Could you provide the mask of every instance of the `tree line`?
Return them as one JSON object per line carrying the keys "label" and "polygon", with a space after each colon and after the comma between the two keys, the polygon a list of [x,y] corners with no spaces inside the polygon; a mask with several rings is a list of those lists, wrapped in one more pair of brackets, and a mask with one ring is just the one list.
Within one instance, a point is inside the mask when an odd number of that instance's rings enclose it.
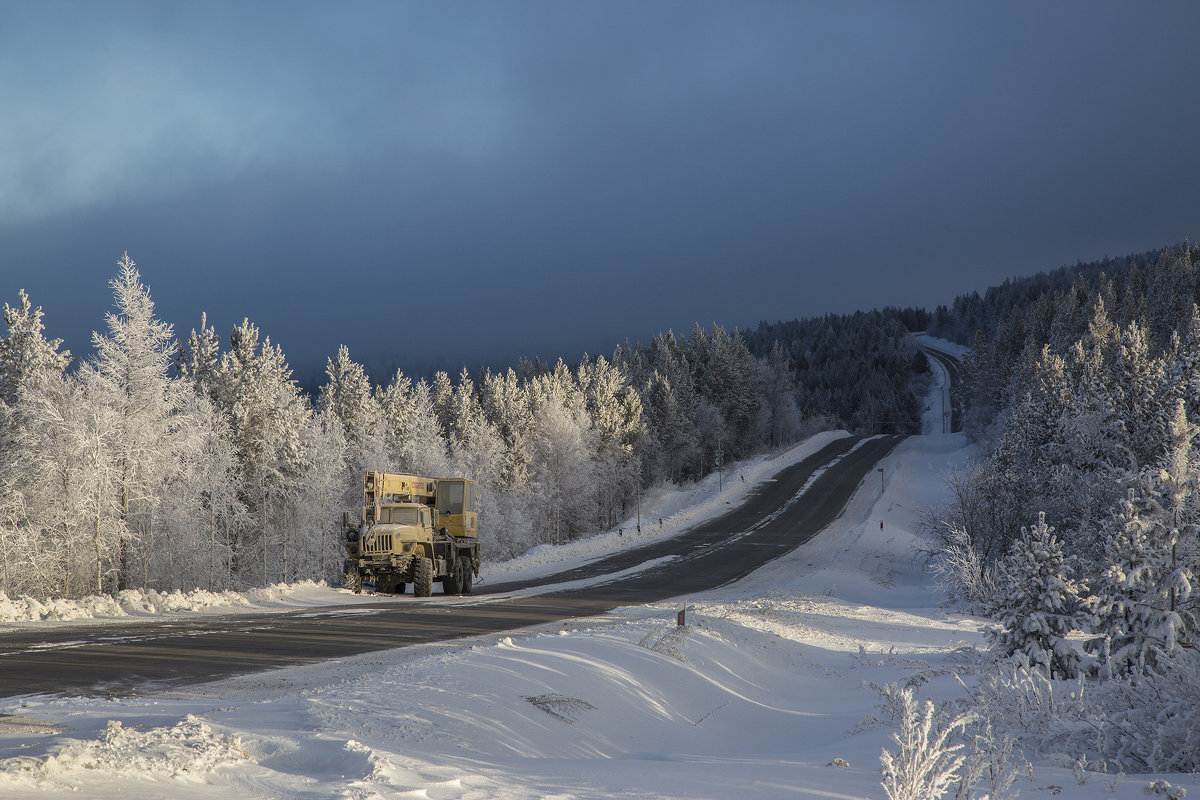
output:
{"label": "tree line", "polygon": [[[42,312],[23,291],[3,312],[9,333],[0,340],[0,592],[38,596],[74,596],[136,588],[223,590],[308,578],[336,580],[341,570],[341,511],[360,505],[362,471],[372,469],[440,476],[463,475],[478,481],[481,529],[489,559],[507,559],[542,543],[559,543],[622,524],[646,487],[701,479],[719,464],[790,444],[820,426],[867,431],[916,425],[914,346],[894,312],[760,326],[753,334],[696,326],[687,336],[663,333],[646,345],[625,342],[610,358],[585,356],[575,365],[522,360],[511,368],[416,378],[397,370],[385,383],[375,384],[344,346],[326,363],[325,380],[312,398],[300,388],[281,348],[247,319],[222,339],[205,318],[180,341],[171,325],[157,318],[149,290],[127,253],[111,282],[115,307],[93,338],[93,354],[75,364],[60,340],[46,338]],[[858,412],[865,374],[875,403],[867,414]]]}

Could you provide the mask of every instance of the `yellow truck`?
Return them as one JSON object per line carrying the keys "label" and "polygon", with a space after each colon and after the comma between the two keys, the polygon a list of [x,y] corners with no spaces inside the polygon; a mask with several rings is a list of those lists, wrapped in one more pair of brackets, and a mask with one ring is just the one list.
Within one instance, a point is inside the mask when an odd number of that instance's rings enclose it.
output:
{"label": "yellow truck", "polygon": [[475,481],[463,478],[429,478],[411,475],[369,471],[364,476],[362,509],[356,521],[349,511],[344,516],[346,558],[342,586],[357,593],[372,586],[376,592],[404,593],[406,584],[411,583],[416,597],[431,596],[433,582],[440,581],[444,594],[470,594],[480,565]]}

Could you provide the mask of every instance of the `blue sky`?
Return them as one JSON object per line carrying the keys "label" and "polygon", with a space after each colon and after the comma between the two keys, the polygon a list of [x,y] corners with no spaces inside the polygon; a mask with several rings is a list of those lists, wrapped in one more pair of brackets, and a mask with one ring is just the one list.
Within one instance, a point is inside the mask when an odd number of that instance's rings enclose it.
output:
{"label": "blue sky", "polygon": [[112,302],[108,283],[124,250],[136,260],[164,318],[184,337],[206,311],[222,335],[247,316],[283,347],[299,374],[312,373],[343,343],[382,381],[392,366],[414,371],[611,351],[616,342],[716,321],[729,327],[885,305],[934,305],[1016,275],[1197,237],[1199,7],[1191,3],[457,2],[438,3],[0,2],[0,300],[12,303],[21,287],[45,310],[48,331],[80,355]]}

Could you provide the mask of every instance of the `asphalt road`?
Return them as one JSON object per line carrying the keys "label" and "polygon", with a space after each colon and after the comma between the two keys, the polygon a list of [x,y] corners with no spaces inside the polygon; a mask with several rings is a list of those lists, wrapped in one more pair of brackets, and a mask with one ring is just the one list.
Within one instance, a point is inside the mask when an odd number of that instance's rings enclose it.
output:
{"label": "asphalt road", "polygon": [[[956,387],[960,385],[960,362],[954,357],[947,353],[922,345],[928,356],[938,361],[947,371],[950,381],[951,387]],[[953,389],[950,393],[951,403],[951,426],[949,432],[953,433],[962,432],[962,415],[961,400]]]}
{"label": "asphalt road", "polygon": [[[98,626],[23,628],[0,634],[0,697],[38,693],[123,696],[263,670],[386,649],[514,629],[569,618],[599,614],[616,607],[685,595],[726,584],[800,545],[835,519],[855,490],[904,436],[844,438],[780,473],[727,513],[668,539],[613,554],[579,568],[535,581],[516,584],[478,585],[474,597],[387,597],[370,606],[334,607],[285,613],[163,619]],[[546,587],[545,594],[514,598],[510,593],[538,585]],[[596,583],[597,578],[651,563],[636,573]],[[590,579],[587,588],[555,588],[558,584]]]}

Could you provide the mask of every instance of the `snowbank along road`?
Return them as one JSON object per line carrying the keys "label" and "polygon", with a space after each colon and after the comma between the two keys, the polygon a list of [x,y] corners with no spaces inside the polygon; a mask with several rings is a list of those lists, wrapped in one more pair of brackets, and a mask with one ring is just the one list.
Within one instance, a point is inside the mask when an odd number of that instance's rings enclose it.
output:
{"label": "snowbank along road", "polygon": [[594,615],[628,604],[652,602],[724,585],[800,545],[835,519],[857,487],[904,437],[842,437],[802,461],[781,471],[737,507],[678,535],[611,555],[579,568],[531,581],[479,587],[480,594],[472,597],[384,598],[374,604],[283,613],[117,623],[109,626],[64,627],[14,630],[0,638],[0,697],[38,693],[126,695],[276,667],[519,628],[567,618]]}

